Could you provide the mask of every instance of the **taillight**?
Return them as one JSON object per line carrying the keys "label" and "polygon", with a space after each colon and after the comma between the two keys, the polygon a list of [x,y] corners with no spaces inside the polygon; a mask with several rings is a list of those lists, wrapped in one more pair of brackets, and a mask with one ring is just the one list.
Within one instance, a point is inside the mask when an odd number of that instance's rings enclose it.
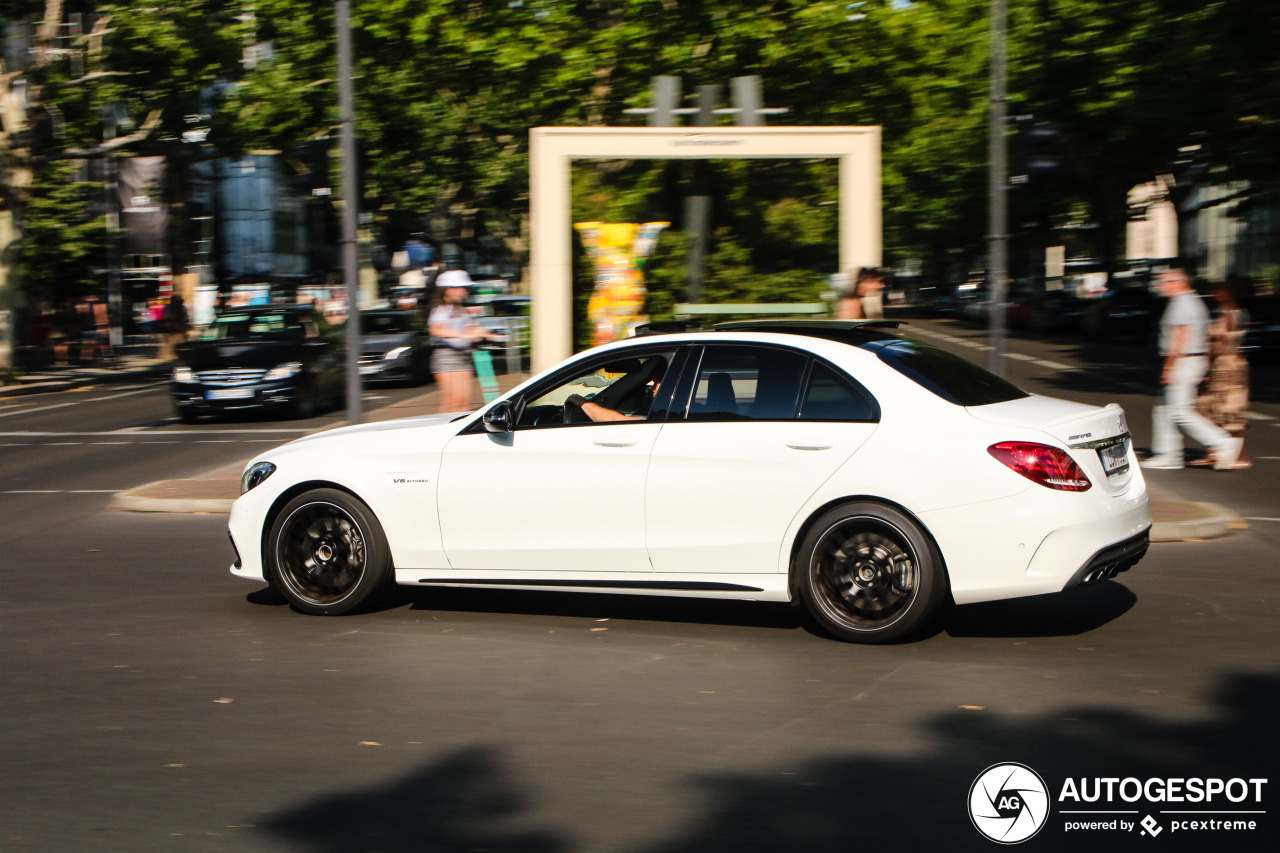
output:
{"label": "taillight", "polygon": [[988,447],[989,454],[1019,474],[1045,487],[1057,490],[1080,492],[1088,490],[1092,484],[1080,467],[1065,451],[1051,446],[1028,442],[1006,441]]}

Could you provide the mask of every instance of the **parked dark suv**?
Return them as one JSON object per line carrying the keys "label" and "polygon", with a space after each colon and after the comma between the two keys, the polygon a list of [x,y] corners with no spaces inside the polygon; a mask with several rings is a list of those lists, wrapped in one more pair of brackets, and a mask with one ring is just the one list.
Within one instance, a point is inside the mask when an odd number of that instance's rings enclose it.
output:
{"label": "parked dark suv", "polygon": [[178,365],[172,373],[171,389],[177,414],[186,423],[194,422],[199,416],[252,409],[275,410],[296,417],[309,417],[324,404],[341,405],[345,395],[343,337],[312,306],[291,305],[264,305],[230,309],[218,315],[198,339],[177,346]]}

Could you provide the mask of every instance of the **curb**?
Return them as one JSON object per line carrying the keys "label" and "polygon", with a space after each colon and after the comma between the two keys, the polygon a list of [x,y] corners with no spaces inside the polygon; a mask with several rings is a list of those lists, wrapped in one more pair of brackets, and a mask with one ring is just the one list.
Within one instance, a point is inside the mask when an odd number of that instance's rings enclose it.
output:
{"label": "curb", "polygon": [[177,479],[157,481],[119,492],[113,495],[110,502],[110,508],[133,512],[158,512],[192,514],[204,513],[213,514],[229,514],[232,504],[238,495],[239,477],[211,477],[199,479]]}
{"label": "curb", "polygon": [[53,393],[90,385],[105,384],[142,378],[164,377],[171,369],[171,365],[167,363],[162,365],[123,369],[118,372],[109,372],[97,375],[83,375],[66,378],[8,385],[0,385],[0,398],[12,397],[43,393]]}
{"label": "curb", "polygon": [[1154,521],[1151,530],[1151,542],[1170,542],[1217,538],[1229,535],[1233,527],[1242,524],[1238,515],[1217,504],[1205,502],[1162,502],[1165,509],[1172,510],[1176,507],[1194,516],[1178,520]]}

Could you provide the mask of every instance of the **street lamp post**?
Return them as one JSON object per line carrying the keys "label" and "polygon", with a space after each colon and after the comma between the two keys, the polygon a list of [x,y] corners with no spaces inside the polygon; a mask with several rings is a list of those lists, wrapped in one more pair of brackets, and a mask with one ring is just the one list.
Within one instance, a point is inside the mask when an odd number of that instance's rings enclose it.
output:
{"label": "street lamp post", "polygon": [[348,421],[352,424],[362,423],[362,390],[358,363],[361,339],[359,303],[358,210],[360,194],[357,180],[349,0],[336,0],[335,12],[337,33],[340,128],[343,217],[341,238],[347,309],[346,334],[346,377]]}
{"label": "street lamp post", "polygon": [[1008,271],[1007,154],[1006,124],[1007,102],[1007,73],[1006,46],[1007,0],[992,0],[990,15],[990,105],[989,132],[989,222],[987,276],[989,287],[989,369],[1000,376],[1004,376],[1005,326],[1005,310]]}

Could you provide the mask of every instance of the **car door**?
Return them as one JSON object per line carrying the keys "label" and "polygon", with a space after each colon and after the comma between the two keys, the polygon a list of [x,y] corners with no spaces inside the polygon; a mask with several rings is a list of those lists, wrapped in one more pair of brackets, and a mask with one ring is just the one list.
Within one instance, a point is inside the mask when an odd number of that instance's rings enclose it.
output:
{"label": "car door", "polygon": [[[613,355],[580,364],[512,401],[517,423],[510,432],[490,433],[478,425],[453,438],[444,450],[438,489],[438,508],[445,550],[452,568],[490,571],[593,572],[651,572],[645,544],[644,489],[650,451],[662,427],[661,416],[648,417],[649,400],[646,396],[656,369],[665,370],[672,354],[642,351],[636,356]],[[605,423],[583,420],[568,397],[607,403],[628,419]]]}
{"label": "car door", "polygon": [[689,385],[673,392],[687,401],[682,412],[675,403],[651,455],[646,493],[647,543],[654,571],[666,573],[765,573],[778,571],[781,542],[786,528],[806,501],[875,430],[879,409],[869,393],[839,369],[802,351],[783,347],[743,344],[707,344]]}

